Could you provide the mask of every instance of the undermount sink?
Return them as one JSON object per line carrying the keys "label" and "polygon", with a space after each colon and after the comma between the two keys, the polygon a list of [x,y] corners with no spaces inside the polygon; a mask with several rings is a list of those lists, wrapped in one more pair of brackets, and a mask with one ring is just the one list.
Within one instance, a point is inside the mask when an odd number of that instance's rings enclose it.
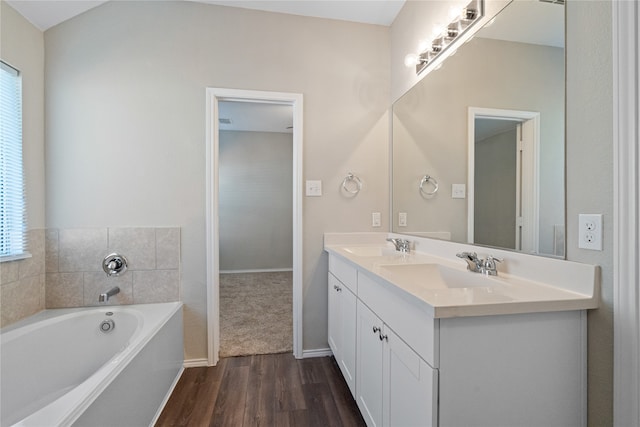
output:
{"label": "undermount sink", "polygon": [[380,246],[356,246],[354,247],[348,247],[342,248],[347,252],[353,255],[357,256],[368,257],[387,256],[398,255],[402,253],[392,248]]}
{"label": "undermount sink", "polygon": [[437,264],[392,264],[390,265],[380,265],[380,272],[386,277],[399,284],[418,284],[427,288],[459,288],[482,287],[489,287],[496,286],[499,282],[478,273],[474,273],[469,271],[457,270]]}

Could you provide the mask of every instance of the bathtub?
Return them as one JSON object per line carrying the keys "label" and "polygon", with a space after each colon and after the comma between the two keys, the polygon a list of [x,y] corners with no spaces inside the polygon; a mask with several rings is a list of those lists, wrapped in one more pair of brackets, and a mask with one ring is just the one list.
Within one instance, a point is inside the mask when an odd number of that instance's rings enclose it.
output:
{"label": "bathtub", "polygon": [[147,426],[154,423],[183,370],[182,303],[170,303],[71,309],[46,310],[3,329],[0,334],[0,426]]}

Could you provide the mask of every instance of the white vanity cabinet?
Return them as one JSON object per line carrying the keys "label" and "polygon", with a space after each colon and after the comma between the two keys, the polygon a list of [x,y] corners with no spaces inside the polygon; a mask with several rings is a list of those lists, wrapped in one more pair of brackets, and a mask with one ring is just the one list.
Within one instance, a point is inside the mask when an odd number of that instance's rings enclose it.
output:
{"label": "white vanity cabinet", "polygon": [[437,371],[431,367],[361,301],[358,301],[357,356],[356,370],[357,374],[356,401],[368,426],[421,426],[428,427],[437,425]]}
{"label": "white vanity cabinet", "polygon": [[[356,276],[353,267],[353,276],[349,278],[349,269],[343,270],[346,264],[334,269],[337,273],[349,286],[338,279],[333,273],[329,273],[328,288],[328,341],[337,363],[352,394],[355,395],[356,379],[355,373],[356,369],[356,308],[355,281]],[[345,270],[347,274],[341,274]]]}
{"label": "white vanity cabinet", "polygon": [[[329,252],[329,343],[358,406],[368,426],[410,427],[415,426],[463,427],[500,426],[586,426],[586,309],[544,310],[516,313],[500,313],[500,307],[509,308],[509,303],[496,307],[496,315],[452,315],[435,318],[432,309],[413,294],[380,277],[369,268],[363,268]],[[462,288],[454,292],[472,294]]]}

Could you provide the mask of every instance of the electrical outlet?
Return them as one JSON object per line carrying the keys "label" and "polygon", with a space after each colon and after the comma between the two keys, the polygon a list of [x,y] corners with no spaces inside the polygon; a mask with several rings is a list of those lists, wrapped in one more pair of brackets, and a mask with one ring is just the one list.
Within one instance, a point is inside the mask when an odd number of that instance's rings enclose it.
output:
{"label": "electrical outlet", "polygon": [[407,225],[407,213],[405,212],[400,212],[398,215],[398,226],[402,227],[406,227]]}
{"label": "electrical outlet", "polygon": [[602,227],[602,214],[579,214],[579,221],[578,248],[601,251],[602,247],[603,232]]}
{"label": "electrical outlet", "polygon": [[372,215],[372,227],[381,227],[381,213],[379,212],[373,212]]}

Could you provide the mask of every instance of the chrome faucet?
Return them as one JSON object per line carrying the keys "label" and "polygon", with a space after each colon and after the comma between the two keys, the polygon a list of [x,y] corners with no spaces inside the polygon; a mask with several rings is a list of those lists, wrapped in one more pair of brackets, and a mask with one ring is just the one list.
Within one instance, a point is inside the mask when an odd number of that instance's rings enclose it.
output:
{"label": "chrome faucet", "polygon": [[394,244],[396,251],[398,251],[404,253],[409,253],[410,251],[410,244],[411,242],[407,240],[398,238],[387,238],[386,240],[391,242]]}
{"label": "chrome faucet", "polygon": [[499,275],[496,266],[496,262],[502,262],[502,259],[496,258],[490,255],[485,259],[479,258],[475,252],[462,252],[455,255],[460,258],[461,258],[467,262],[467,269],[470,271],[486,275],[495,276]]}
{"label": "chrome faucet", "polygon": [[119,293],[120,292],[120,288],[116,286],[117,287],[113,287],[110,289],[105,293],[101,293],[99,296],[99,303],[108,302],[109,298]]}

